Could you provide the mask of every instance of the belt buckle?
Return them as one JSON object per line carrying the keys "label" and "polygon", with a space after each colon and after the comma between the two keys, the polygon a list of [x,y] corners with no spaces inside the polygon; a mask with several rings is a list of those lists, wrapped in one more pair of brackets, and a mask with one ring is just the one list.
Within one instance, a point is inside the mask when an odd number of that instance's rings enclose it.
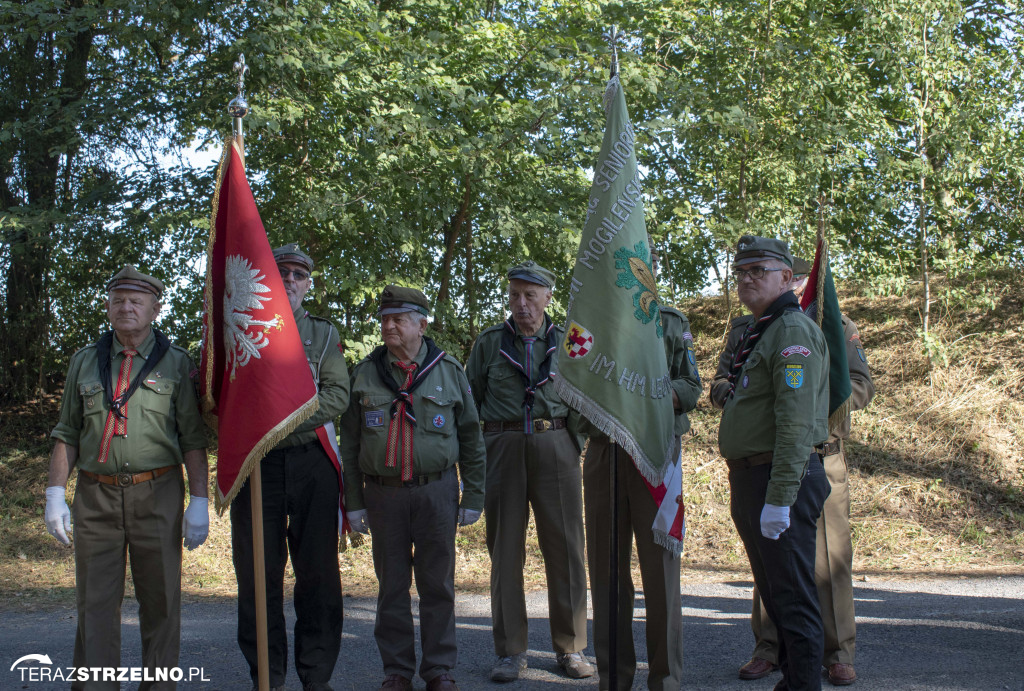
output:
{"label": "belt buckle", "polygon": [[123,487],[127,487],[132,485],[132,478],[131,474],[124,472],[116,474],[116,477],[118,486]]}
{"label": "belt buckle", "polygon": [[545,419],[535,420],[534,423],[535,430],[539,432],[548,431],[552,428],[552,421]]}

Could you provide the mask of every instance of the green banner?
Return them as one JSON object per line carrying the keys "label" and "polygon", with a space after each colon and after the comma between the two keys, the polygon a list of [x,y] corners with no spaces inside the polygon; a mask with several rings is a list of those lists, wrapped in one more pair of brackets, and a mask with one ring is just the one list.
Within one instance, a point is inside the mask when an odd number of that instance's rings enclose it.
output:
{"label": "green banner", "polygon": [[618,75],[611,77],[605,95],[606,130],[589,197],[586,221],[570,286],[566,326],[555,386],[561,397],[631,455],[638,470],[655,486],[661,485],[666,464],[672,462],[673,416],[671,380],[664,350],[663,330],[644,217],[642,193],[634,148],[635,138]]}

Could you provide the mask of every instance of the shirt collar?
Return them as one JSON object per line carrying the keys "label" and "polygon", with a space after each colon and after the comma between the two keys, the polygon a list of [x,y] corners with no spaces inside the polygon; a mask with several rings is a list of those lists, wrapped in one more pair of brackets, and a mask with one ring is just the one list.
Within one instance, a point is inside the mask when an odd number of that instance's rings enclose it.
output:
{"label": "shirt collar", "polygon": [[[141,356],[147,360],[155,345],[155,340],[154,329],[151,327],[146,337],[137,349],[137,354]],[[120,354],[124,349],[115,332],[111,349],[111,359]]]}

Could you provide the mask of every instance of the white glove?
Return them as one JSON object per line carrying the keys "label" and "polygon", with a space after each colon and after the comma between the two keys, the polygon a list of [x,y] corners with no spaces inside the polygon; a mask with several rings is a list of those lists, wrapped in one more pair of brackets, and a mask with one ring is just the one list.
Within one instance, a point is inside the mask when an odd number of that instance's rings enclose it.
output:
{"label": "white glove", "polygon": [[189,503],[184,513],[182,527],[184,546],[190,551],[196,549],[206,541],[209,532],[208,497],[197,497],[193,495],[190,499]]}
{"label": "white glove", "polygon": [[348,511],[347,516],[351,529],[356,532],[363,534],[369,534],[369,527],[367,517],[367,511],[365,509],[361,510]]}
{"label": "white glove", "polygon": [[66,545],[70,545],[70,540],[67,534],[71,532],[71,513],[66,501],[65,486],[50,486],[45,489],[46,503],[44,518],[47,531],[60,542]]}
{"label": "white glove", "polygon": [[458,526],[463,527],[471,525],[478,521],[482,511],[464,508],[460,508],[458,512]]}
{"label": "white glove", "polygon": [[781,535],[790,525],[790,520],[789,516],[790,510],[790,506],[777,506],[766,503],[762,510],[760,518],[761,532],[764,537],[773,540],[777,540]]}

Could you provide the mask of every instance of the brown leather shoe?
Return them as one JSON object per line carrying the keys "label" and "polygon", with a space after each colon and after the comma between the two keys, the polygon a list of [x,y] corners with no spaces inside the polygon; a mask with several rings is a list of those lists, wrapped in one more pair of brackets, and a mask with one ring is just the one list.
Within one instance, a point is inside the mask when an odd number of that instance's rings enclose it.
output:
{"label": "brown leather shoe", "polygon": [[844,663],[833,663],[827,667],[827,674],[829,682],[836,686],[844,686],[853,684],[857,678],[853,665]]}
{"label": "brown leather shoe", "polygon": [[450,673],[446,672],[442,672],[442,673],[428,682],[426,687],[427,691],[458,691],[458,687],[456,684],[454,679]]}
{"label": "brown leather shoe", "polygon": [[412,691],[413,688],[411,680],[404,677],[398,674],[388,674],[385,678],[380,689],[383,691]]}
{"label": "brown leather shoe", "polygon": [[761,658],[753,657],[750,661],[741,667],[738,674],[739,678],[745,680],[753,680],[762,678],[774,671],[778,669],[779,666]]}

